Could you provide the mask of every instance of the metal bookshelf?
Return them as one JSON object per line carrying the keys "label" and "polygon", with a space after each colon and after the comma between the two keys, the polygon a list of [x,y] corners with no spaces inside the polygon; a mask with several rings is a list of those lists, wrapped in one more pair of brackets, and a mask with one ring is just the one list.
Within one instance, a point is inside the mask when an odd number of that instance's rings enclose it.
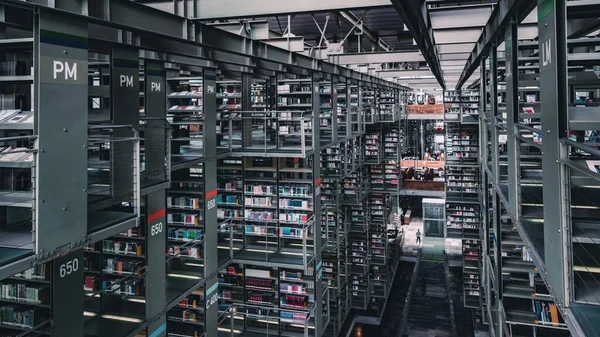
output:
{"label": "metal bookshelf", "polygon": [[[594,222],[596,218],[598,175],[593,163],[597,157],[595,134],[598,104],[594,91],[600,84],[592,74],[599,61],[593,51],[598,45],[597,35],[587,33],[589,26],[584,19],[599,10],[596,2],[562,1],[547,2],[528,1],[524,1],[506,11],[495,11],[478,43],[482,47],[472,54],[459,81],[459,86],[463,86],[470,75],[479,67],[481,74],[479,123],[482,179],[485,194],[481,212],[490,225],[483,226],[482,254],[483,274],[482,283],[487,290],[483,299],[484,317],[489,322],[493,335],[553,335],[590,336],[600,333],[593,321],[598,318],[597,284],[594,280],[597,265],[594,261],[597,245]],[[537,14],[538,38],[532,41],[520,30],[524,18],[530,14]],[[572,26],[575,22],[583,23],[576,30]]]}
{"label": "metal bookshelf", "polygon": [[[253,49],[242,50],[243,37],[200,24],[190,27],[191,40],[182,34],[186,19],[127,1],[115,0],[102,6],[69,3],[64,11],[29,2],[2,2],[2,53],[8,50],[14,73],[1,74],[2,102],[3,143],[17,150],[2,155],[20,156],[25,160],[4,160],[7,178],[17,187],[5,187],[1,229],[15,233],[13,243],[3,242],[0,252],[0,282],[50,290],[50,299],[32,303],[46,313],[33,319],[35,325],[19,323],[18,333],[89,336],[135,336],[139,334],[181,336],[216,336],[228,332],[235,334],[240,320],[244,322],[243,329],[260,331],[278,324],[276,335],[321,335],[333,316],[332,303],[339,303],[334,314],[341,327],[350,297],[343,291],[346,273],[339,273],[338,289],[325,282],[323,275],[332,275],[331,259],[322,259],[320,146],[337,146],[346,157],[346,172],[362,170],[363,143],[358,136],[364,133],[364,114],[360,106],[360,87],[387,87],[391,92],[408,88],[299,54],[290,63],[288,51],[268,45],[269,60],[265,59],[267,44],[255,40]],[[272,160],[275,173],[277,225],[276,239],[259,240],[245,230],[253,218],[246,216],[246,189],[257,172],[264,175],[266,166],[257,171],[252,159]],[[246,289],[239,295],[225,293],[221,283],[246,286],[254,270],[270,271],[278,290],[274,308],[267,309]],[[331,102],[332,135],[343,134],[338,143],[320,141],[320,83],[331,83]],[[296,281],[280,278],[283,270],[314,281],[313,295],[282,285]],[[336,243],[335,256],[346,256],[348,220],[345,229],[324,237]],[[294,101],[298,97],[277,88],[285,84],[308,87],[310,99]],[[21,273],[45,265],[47,269],[43,279],[19,280]],[[129,22],[108,13],[144,13],[143,20]],[[15,319],[6,320],[3,312],[0,333],[14,333]],[[241,282],[225,279],[232,265]],[[1,309],[13,307],[12,297],[0,301]],[[340,218],[350,219],[350,206],[343,206]],[[51,330],[47,330],[38,317],[52,320]],[[271,257],[269,242],[277,241],[277,250]],[[332,95],[336,92],[345,96],[345,106]],[[88,112],[73,119],[73,111]],[[342,261],[336,268],[349,268]],[[345,205],[351,197],[339,199]],[[272,231],[271,223],[262,226]]]}

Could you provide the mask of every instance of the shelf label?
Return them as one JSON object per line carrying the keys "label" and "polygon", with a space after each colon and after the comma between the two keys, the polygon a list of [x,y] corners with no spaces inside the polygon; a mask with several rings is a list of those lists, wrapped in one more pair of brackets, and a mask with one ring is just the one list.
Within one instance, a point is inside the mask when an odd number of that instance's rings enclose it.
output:
{"label": "shelf label", "polygon": [[[159,234],[163,232],[164,225],[162,219],[166,214],[166,209],[162,209],[157,211],[149,215],[148,214],[147,221],[148,225],[150,225],[150,232],[151,236],[154,236]],[[154,223],[152,223],[156,221],[158,222]]]}
{"label": "shelf label", "polygon": [[207,201],[206,202],[206,206],[208,210],[212,209],[216,207],[216,203],[217,189],[215,189],[206,193],[206,197]]}
{"label": "shelf label", "polygon": [[321,178],[319,177],[314,181],[315,191],[315,196],[319,196],[321,193],[321,188],[320,184],[321,182]]}
{"label": "shelf label", "polygon": [[42,66],[40,73],[40,81],[44,83],[65,84],[88,85],[86,73],[87,73],[87,62],[64,58],[58,58],[45,56],[41,56],[40,58]]}
{"label": "shelf label", "polygon": [[70,79],[76,81],[77,79],[77,62],[71,62],[54,60],[53,63],[53,77],[56,81],[58,74],[64,74],[64,79],[68,80]]}
{"label": "shelf label", "polygon": [[151,82],[151,91],[154,92],[161,92],[161,83],[159,82]]}
{"label": "shelf label", "polygon": [[75,272],[79,269],[79,259],[75,258],[65,263],[61,264],[59,268],[59,274],[61,278],[63,278]]}
{"label": "shelf label", "polygon": [[207,290],[206,295],[207,300],[206,303],[206,309],[210,308],[210,307],[216,303],[218,303],[218,283],[219,282],[215,283]]}
{"label": "shelf label", "polygon": [[553,39],[549,38],[543,42],[542,41],[540,53],[541,51],[542,65],[544,67],[552,64],[552,55],[551,57],[552,49],[552,40]]}
{"label": "shelf label", "polygon": [[215,93],[215,89],[214,85],[207,85],[206,88],[207,94],[213,94]]}

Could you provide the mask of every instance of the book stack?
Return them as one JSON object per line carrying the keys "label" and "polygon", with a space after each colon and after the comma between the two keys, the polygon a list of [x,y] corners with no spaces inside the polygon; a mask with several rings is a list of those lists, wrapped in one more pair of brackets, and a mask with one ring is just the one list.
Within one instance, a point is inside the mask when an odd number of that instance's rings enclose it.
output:
{"label": "book stack", "polygon": [[168,204],[170,208],[175,208],[196,209],[200,209],[200,199],[196,198],[184,197],[178,197],[168,196],[167,199],[167,204]]}
{"label": "book stack", "polygon": [[199,225],[202,218],[202,214],[198,214],[176,213],[168,213],[167,216],[167,220],[170,224],[174,223],[178,224],[195,225]]}
{"label": "book stack", "polygon": [[49,293],[49,287],[44,285],[40,285],[36,286],[34,285],[18,284],[0,284],[0,299],[4,299],[27,303],[39,304],[46,303],[48,299]]}
{"label": "book stack", "polygon": [[39,316],[36,310],[30,309],[20,306],[11,305],[8,305],[0,307],[0,324],[24,328],[32,328],[42,321]]}
{"label": "book stack", "polygon": [[85,276],[84,281],[84,291],[87,291],[91,292],[99,290],[98,289],[98,284],[99,280],[98,277],[94,276]]}
{"label": "book stack", "polygon": [[114,240],[103,240],[102,244],[103,248],[103,252],[109,253],[129,255],[144,256],[143,247],[143,243],[139,242],[118,241]]}
{"label": "book stack", "polygon": [[142,261],[125,261],[125,262],[118,258],[110,258],[105,260],[104,272],[112,273],[125,274],[134,274],[138,272],[143,265]]}

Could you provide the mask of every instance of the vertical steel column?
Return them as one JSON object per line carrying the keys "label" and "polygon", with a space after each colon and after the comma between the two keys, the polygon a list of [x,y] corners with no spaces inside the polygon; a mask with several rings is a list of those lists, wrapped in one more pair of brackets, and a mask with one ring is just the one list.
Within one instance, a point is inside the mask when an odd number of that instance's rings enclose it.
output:
{"label": "vertical steel column", "polygon": [[486,175],[485,174],[484,168],[487,164],[488,149],[487,144],[487,125],[486,121],[487,113],[487,96],[488,92],[487,87],[487,82],[488,76],[486,66],[486,62],[487,58],[483,57],[481,62],[480,69],[480,83],[479,126],[480,135],[479,136],[479,161],[481,165],[480,171],[482,175]]}
{"label": "vertical steel column", "polygon": [[499,155],[498,150],[499,146],[498,141],[498,131],[496,125],[496,117],[498,113],[498,54],[497,44],[494,40],[490,53],[490,114],[487,121],[491,124],[490,127],[492,162],[491,172],[492,174],[492,182],[494,185],[498,185],[499,179]]}
{"label": "vertical steel column", "polygon": [[497,191],[494,191],[493,196],[493,214],[494,242],[494,249],[495,271],[494,275],[495,279],[495,290],[496,298],[494,311],[496,311],[498,324],[496,327],[496,336],[504,336],[503,332],[502,313],[501,307],[503,296],[502,273],[502,259],[501,215],[500,209],[502,205]]}
{"label": "vertical steel column", "polygon": [[166,190],[162,190],[146,195],[146,209],[147,209],[145,234],[146,238],[146,248],[147,270],[144,282],[146,287],[146,315],[148,322],[148,335],[157,337],[165,335],[166,327],[166,314],[164,310],[167,303],[165,294],[166,284],[166,242],[167,238],[166,213]]}
{"label": "vertical steel column", "polygon": [[566,193],[567,177],[561,170],[559,161],[566,153],[561,154],[561,149],[560,139],[567,136],[568,125],[567,120],[568,98],[567,76],[566,19],[567,11],[566,0],[538,0],[538,16],[540,71],[540,95],[543,137],[542,145],[543,153],[542,159],[543,177],[544,223],[544,245],[548,287],[557,304],[561,307],[568,303],[568,294],[566,290],[567,260],[568,254],[565,250],[565,241],[564,234],[567,227],[567,214]]}
{"label": "vertical steel column", "polygon": [[510,208],[510,212],[516,216],[519,216],[520,198],[520,187],[519,183],[520,179],[520,174],[518,166],[519,154],[519,140],[516,136],[518,132],[515,125],[519,119],[519,108],[518,43],[518,18],[513,16],[510,23],[507,27],[505,33],[505,70],[506,83],[507,143],[508,169],[508,200]]}
{"label": "vertical steel column", "polygon": [[314,151],[310,156],[312,160],[312,165],[314,184],[313,200],[314,218],[313,240],[315,260],[315,287],[314,292],[315,296],[314,300],[315,306],[314,318],[315,324],[315,335],[320,336],[324,329],[323,325],[324,321],[322,315],[322,301],[323,293],[321,285],[322,283],[322,259],[321,254],[322,250],[321,231],[321,199],[320,194],[321,190],[320,155],[320,118],[319,114],[320,104],[320,98],[319,85],[321,75],[314,71],[311,76],[311,82],[313,90],[312,97],[312,102],[313,118],[312,122],[313,132],[313,145]]}
{"label": "vertical steel column", "polygon": [[[487,164],[487,142],[486,129],[487,125],[485,121],[487,100],[487,81],[486,56],[481,59],[480,72],[480,92],[479,117],[478,121],[479,125],[479,159],[480,189],[480,195],[482,196],[481,205],[481,215],[480,238],[481,245],[480,250],[480,255],[481,275],[480,286],[487,284],[488,275],[487,264],[489,245],[488,220],[489,222],[488,211],[489,207],[488,186],[488,177],[485,168]],[[483,299],[490,301],[487,295],[489,292],[484,285],[481,292],[482,297],[481,306],[482,317],[485,322],[486,314],[485,312],[487,304]]]}
{"label": "vertical steel column", "polygon": [[[241,99],[242,107],[242,111],[252,111],[251,89],[252,81],[252,75],[247,73],[242,73],[241,79],[242,101]],[[242,142],[243,142],[242,146],[245,148],[250,148],[252,144],[252,118],[246,118],[251,116],[242,114]],[[265,104],[269,104],[266,101]],[[265,85],[265,89],[267,88]]]}
{"label": "vertical steel column", "polygon": [[332,123],[332,144],[337,144],[338,137],[338,133],[337,114],[338,113],[337,106],[337,86],[339,79],[336,75],[331,75],[331,90],[332,120],[331,125]]}
{"label": "vertical steel column", "polygon": [[160,62],[155,62],[146,60],[144,69],[145,71],[145,83],[144,94],[145,104],[144,106],[147,117],[145,133],[145,151],[146,179],[163,181],[167,179],[165,166],[166,148],[166,109],[164,108],[167,104],[166,99],[166,74],[164,64]]}
{"label": "vertical steel column", "polygon": [[84,261],[83,250],[80,249],[67,255],[59,257],[51,262],[52,266],[52,291],[51,295],[52,305],[52,321],[53,321],[51,337],[76,336],[84,336],[84,317],[82,314],[84,310],[84,300],[85,296],[82,285],[84,277]]}
{"label": "vertical steel column", "polygon": [[203,100],[204,122],[204,152],[205,160],[203,169],[204,171],[204,197],[205,201],[204,210],[204,221],[205,225],[204,242],[204,271],[206,280],[205,287],[205,293],[206,307],[205,311],[206,337],[217,337],[218,333],[218,274],[219,262],[218,258],[217,207],[217,163],[216,159],[217,151],[216,119],[217,115],[216,108],[216,73],[215,69],[205,68],[203,72]]}
{"label": "vertical steel column", "polygon": [[[148,335],[158,337],[166,334],[166,315],[164,311],[166,304],[165,290],[166,286],[166,241],[167,237],[166,206],[166,190],[162,189],[146,196],[146,221],[145,225],[147,274],[144,281],[146,286],[146,315],[148,322]],[[166,74],[164,63],[145,60],[145,84],[144,88],[145,110],[147,116],[145,136],[146,179],[162,181],[168,179],[165,164],[166,150],[167,146],[166,131],[166,97],[167,91]]]}
{"label": "vertical steel column", "polygon": [[[111,90],[112,122],[117,125],[129,125],[136,129],[139,129],[139,58],[137,48],[119,45],[113,45],[111,51]],[[129,201],[133,190],[134,180],[132,168],[133,148],[130,142],[115,142],[112,146],[111,171],[114,202]],[[133,136],[131,130],[124,128],[114,129],[113,136],[117,138],[125,138]]]}
{"label": "vertical steel column", "polygon": [[36,147],[39,151],[35,168],[34,198],[35,240],[36,252],[42,256],[54,253],[61,249],[66,252],[70,244],[82,242],[87,233],[87,112],[87,97],[88,93],[87,70],[88,47],[87,24],[74,19],[65,20],[63,16],[47,11],[41,10],[34,18],[35,25],[34,62],[35,120],[34,131],[38,136]]}
{"label": "vertical steel column", "polygon": [[[352,120],[351,93],[351,86],[352,82],[347,78],[344,78],[343,82],[345,83],[346,89],[346,126],[347,124],[345,139],[350,138],[350,137],[352,133]],[[358,109],[357,107],[357,111],[358,113]]]}

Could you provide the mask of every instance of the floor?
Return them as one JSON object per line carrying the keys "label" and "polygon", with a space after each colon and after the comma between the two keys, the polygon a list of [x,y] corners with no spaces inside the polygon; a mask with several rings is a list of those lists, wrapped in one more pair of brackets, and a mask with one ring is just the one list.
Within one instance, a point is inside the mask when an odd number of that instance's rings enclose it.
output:
{"label": "floor", "polygon": [[[423,259],[439,260],[443,259],[443,250],[449,255],[462,255],[462,245],[461,240],[457,240],[434,237],[426,237],[423,233],[423,221],[419,218],[412,218],[410,225],[403,225],[402,229],[404,232],[403,257],[404,260],[410,260],[416,258],[416,255],[419,248],[422,248],[422,255]],[[417,244],[416,239],[416,234],[417,230],[421,230],[421,245]]]}

